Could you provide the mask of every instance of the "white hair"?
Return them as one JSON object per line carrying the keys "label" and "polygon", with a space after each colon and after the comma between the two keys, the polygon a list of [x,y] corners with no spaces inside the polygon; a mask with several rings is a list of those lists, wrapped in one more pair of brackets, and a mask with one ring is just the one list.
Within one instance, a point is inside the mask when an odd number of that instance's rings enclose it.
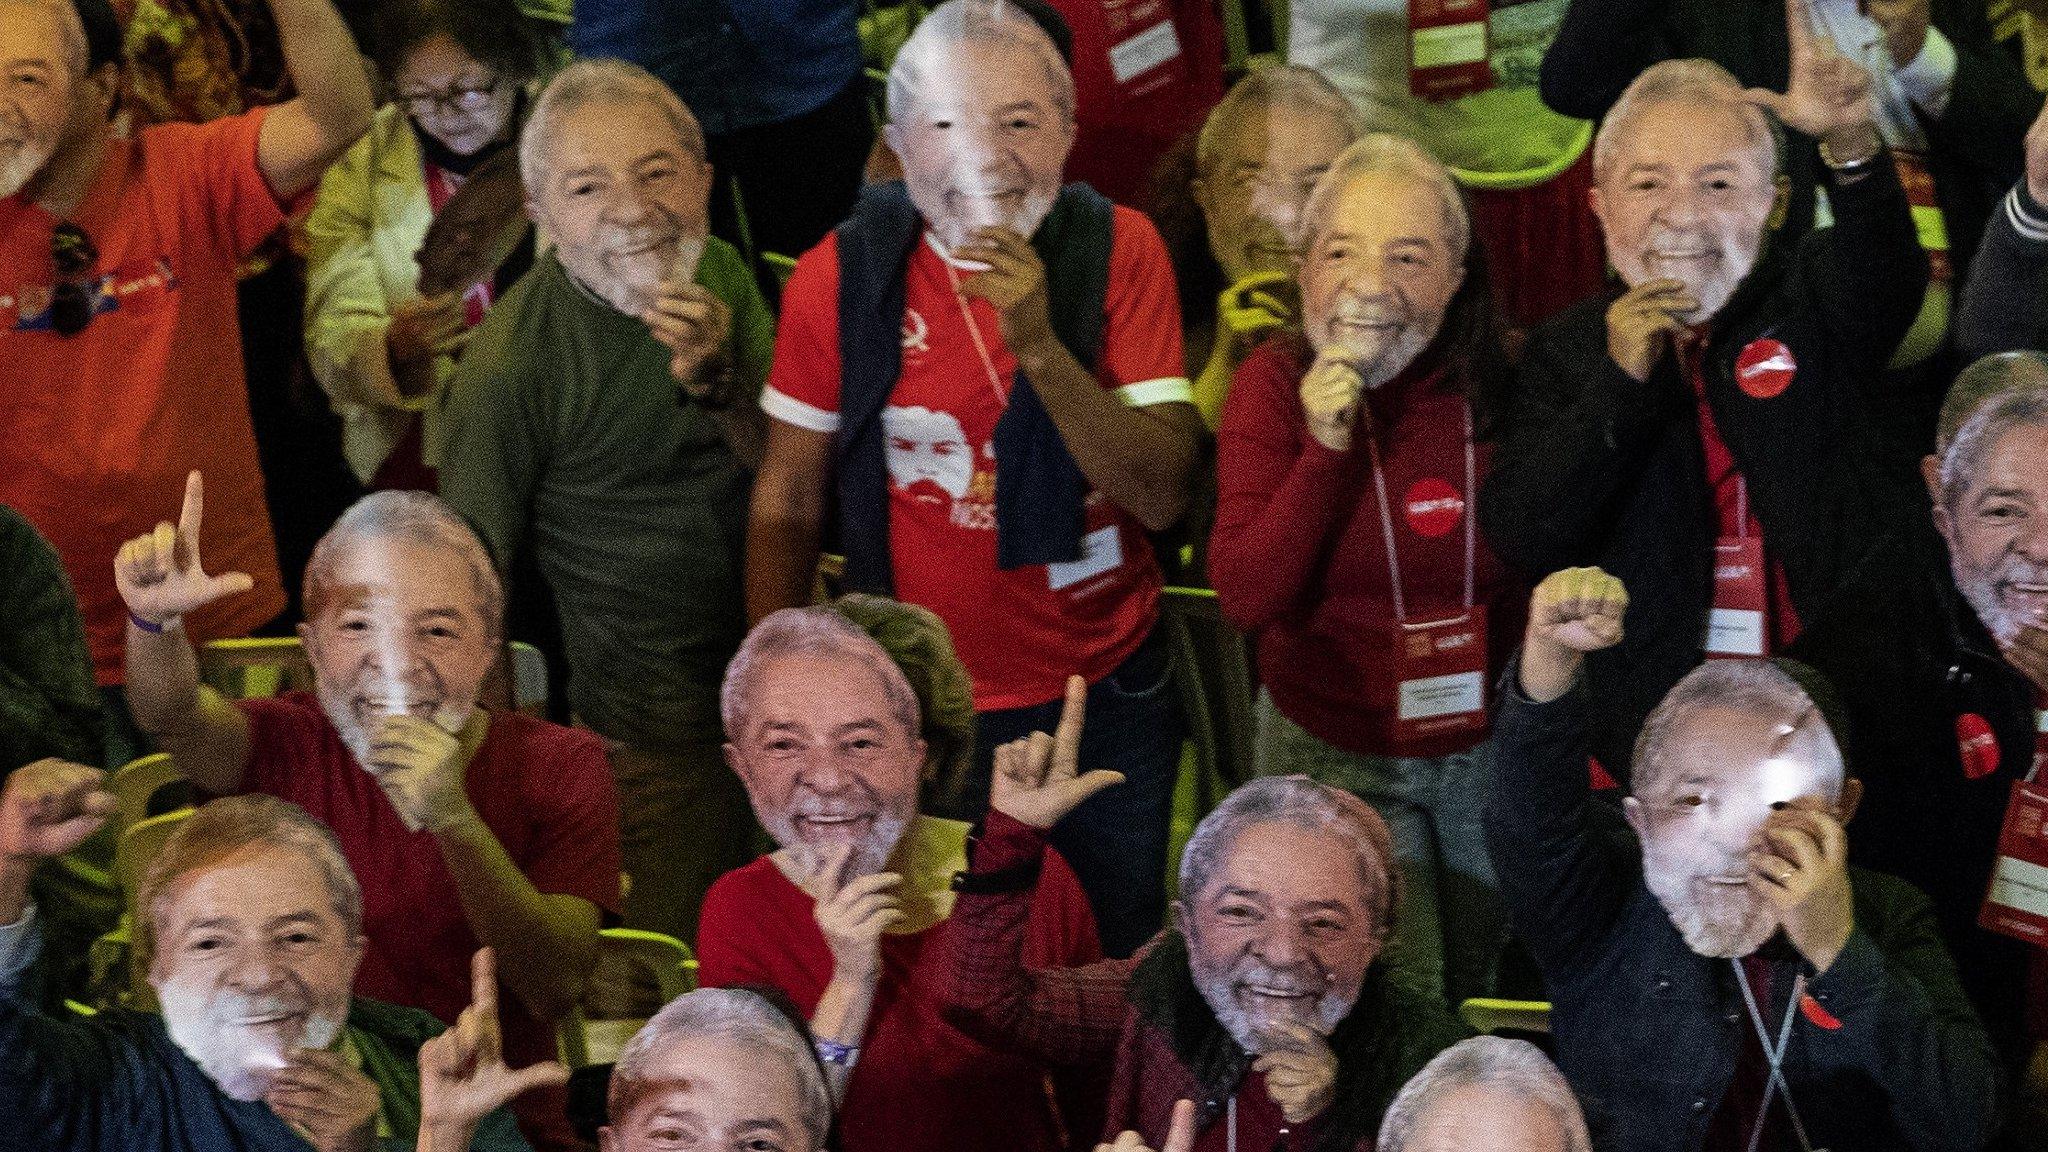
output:
{"label": "white hair", "polygon": [[1973,483],[1989,450],[2017,427],[2048,425],[2048,358],[2037,352],[2016,352],[1987,357],[1972,364],[1959,376],[1943,406],[1937,440],[1938,480],[1943,504],[1952,508]]}
{"label": "white hair", "polygon": [[1604,181],[1616,159],[1615,152],[1636,118],[1653,105],[1670,102],[1722,106],[1734,110],[1741,120],[1751,144],[1757,150],[1760,169],[1770,178],[1779,171],[1778,138],[1771,118],[1758,106],[1739,100],[1743,87],[1733,74],[1720,65],[1704,59],[1673,59],[1653,64],[1633,80],[1605,116],[1592,144],[1595,183]]}
{"label": "white hair", "polygon": [[826,606],[783,608],[762,619],[749,633],[727,667],[721,690],[721,718],[728,740],[738,741],[743,737],[752,690],[762,668],[785,656],[828,656],[856,661],[868,667],[882,682],[892,714],[910,740],[919,738],[921,722],[917,698],[902,670],[876,639],[843,615]]}
{"label": "white hair", "polygon": [[1284,107],[1323,114],[1342,125],[1352,142],[1365,134],[1365,123],[1354,105],[1320,72],[1302,65],[1278,65],[1248,74],[1234,85],[1207,117],[1196,139],[1196,167],[1199,174],[1207,175],[1218,160],[1224,128],[1244,115]]}
{"label": "white hair", "polygon": [[1337,201],[1352,181],[1369,174],[1396,174],[1428,187],[1440,201],[1443,226],[1455,261],[1463,263],[1470,244],[1471,225],[1462,193],[1444,165],[1419,144],[1405,137],[1386,133],[1370,133],[1360,138],[1341,153],[1318,180],[1303,209],[1302,228],[1305,249],[1313,249],[1327,227],[1327,219]]}
{"label": "white hair", "polygon": [[1401,1089],[1387,1109],[1377,1140],[1378,1152],[1404,1152],[1421,1119],[1442,1099],[1466,1087],[1499,1088],[1552,1113],[1565,1138],[1563,1152],[1591,1152],[1592,1145],[1579,1102],[1560,1071],[1538,1048],[1524,1041],[1480,1035],[1459,1042],[1434,1057]]}
{"label": "white hair", "polygon": [[1391,834],[1380,814],[1356,796],[1300,775],[1257,778],[1236,788],[1196,826],[1182,853],[1178,882],[1182,899],[1194,899],[1206,890],[1223,860],[1242,834],[1257,825],[1277,823],[1336,837],[1353,853],[1368,908],[1376,915],[1378,934],[1383,936],[1391,924],[1399,901],[1399,876],[1394,866]]}
{"label": "white hair", "polygon": [[612,1073],[610,1096],[613,1123],[620,1121],[643,1084],[665,1078],[652,1066],[662,1049],[675,1042],[698,1037],[717,1037],[747,1047],[757,1059],[779,1060],[797,1083],[801,1094],[802,1122],[814,1148],[823,1149],[831,1122],[832,1108],[824,1076],[808,1039],[794,1022],[760,993],[744,988],[707,988],[690,992],[666,1004],[626,1045]]}
{"label": "white hair", "polygon": [[542,187],[548,171],[546,158],[563,116],[590,103],[613,104],[640,102],[653,106],[669,120],[687,152],[703,162],[708,162],[703,130],[695,116],[675,92],[646,69],[619,59],[593,58],[573,61],[550,81],[539,96],[522,132],[520,146],[521,176],[530,197]]}
{"label": "white hair", "polygon": [[945,87],[962,64],[953,55],[963,44],[985,44],[1036,59],[1044,70],[1054,104],[1070,126],[1074,120],[1076,101],[1072,74],[1051,38],[1028,14],[1003,0],[947,0],[924,18],[898,52],[889,71],[887,82],[887,107],[891,121],[901,121],[921,97]]}
{"label": "white hair", "polygon": [[1648,794],[1670,768],[1666,754],[1669,740],[1694,713],[1708,707],[1727,709],[1752,718],[1759,727],[1778,727],[1791,738],[1803,739],[1817,754],[1814,765],[1842,780],[1846,765],[1837,738],[1822,710],[1800,682],[1773,661],[1758,659],[1709,660],[1681,679],[1648,715],[1636,741],[1632,758],[1631,793],[1639,797]]}
{"label": "white hair", "polygon": [[468,566],[483,622],[494,642],[503,636],[504,588],[488,551],[477,533],[452,506],[429,492],[388,490],[372,493],[350,506],[318,541],[305,569],[302,598],[307,619],[319,619],[331,590],[333,568],[353,549],[372,539],[403,539],[460,553]]}

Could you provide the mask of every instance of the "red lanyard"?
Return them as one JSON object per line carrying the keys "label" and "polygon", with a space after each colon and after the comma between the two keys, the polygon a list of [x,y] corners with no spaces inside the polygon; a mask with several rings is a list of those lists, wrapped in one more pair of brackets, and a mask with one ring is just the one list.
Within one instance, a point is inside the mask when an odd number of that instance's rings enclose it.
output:
{"label": "red lanyard", "polygon": [[[1371,463],[1387,553],[1396,621],[1407,627],[1407,615],[1395,534],[1384,471],[1371,423],[1361,421]],[[1464,506],[1465,537],[1464,612],[1469,615],[1474,603],[1474,588],[1476,544],[1475,474],[1476,470],[1472,408],[1469,399],[1463,404],[1464,420],[1463,437],[1465,472]],[[1362,396],[1359,404],[1366,404]]]}

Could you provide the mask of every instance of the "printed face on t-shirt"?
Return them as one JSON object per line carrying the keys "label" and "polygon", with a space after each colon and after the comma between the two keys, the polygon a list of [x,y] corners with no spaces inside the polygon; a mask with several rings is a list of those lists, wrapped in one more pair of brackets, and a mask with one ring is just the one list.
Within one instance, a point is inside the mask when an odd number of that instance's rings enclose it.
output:
{"label": "printed face on t-shirt", "polygon": [[1417,1119],[1404,1147],[1409,1152],[1570,1152],[1571,1145],[1557,1116],[1543,1103],[1501,1085],[1470,1084],[1439,1096]]}
{"label": "printed face on t-shirt", "polygon": [[1301,271],[1305,334],[1313,348],[1340,350],[1371,388],[1396,378],[1435,338],[1450,302],[1464,279],[1463,259],[1445,218],[1446,205],[1438,192],[1420,179],[1395,171],[1368,171],[1346,177],[1319,221],[1313,222]]}
{"label": "printed face on t-shirt", "polygon": [[1188,944],[1192,977],[1218,1021],[1246,1051],[1261,1052],[1290,1046],[1289,1030],[1301,1026],[1326,1037],[1352,1009],[1367,969],[1381,947],[1380,894],[1369,889],[1353,849],[1333,833],[1310,831],[1285,822],[1253,823],[1236,835],[1203,891],[1184,896],[1179,915]]}
{"label": "printed face on t-shirt", "polygon": [[596,100],[561,111],[539,146],[545,153],[540,187],[527,190],[532,208],[554,239],[558,258],[576,281],[618,310],[635,316],[651,306],[664,282],[691,278],[707,235],[712,169],[682,137],[673,119],[650,99]]}
{"label": "printed face on t-shirt", "polygon": [[914,498],[945,506],[966,497],[973,477],[974,453],[958,420],[953,414],[917,406],[888,406],[881,415],[885,434],[885,459],[892,486]]}
{"label": "printed face on t-shirt", "polygon": [[1644,105],[1628,119],[1592,194],[1593,208],[1602,225],[1610,262],[1631,289],[1659,278],[1680,281],[1701,306],[1683,319],[1696,324],[1712,318],[1724,306],[1757,260],[1776,195],[1768,138],[1760,145],[1753,135],[1754,121],[1731,101],[1669,100]]}
{"label": "printed face on t-shirt", "polygon": [[1624,801],[1625,814],[1642,842],[1645,882],[1695,953],[1716,958],[1745,957],[1763,945],[1780,927],[1780,919],[1753,876],[1748,854],[1766,848],[1763,829],[1774,813],[1801,803],[1819,802],[1833,811],[1844,792],[1839,755],[1816,712],[1797,725],[1767,723],[1747,712],[1720,706],[1700,706],[1678,720],[1666,735],[1637,768],[1636,792]]}
{"label": "printed face on t-shirt", "polygon": [[820,1152],[812,1133],[823,1124],[822,1118],[807,1118],[798,1075],[778,1053],[764,1053],[732,1036],[696,1035],[668,1041],[653,1054],[630,1104],[600,1134],[602,1152]]}
{"label": "printed face on t-shirt", "polygon": [[155,949],[148,976],[172,1039],[228,1096],[242,1101],[260,1098],[288,1055],[298,1049],[326,1049],[338,1038],[347,1017],[351,985],[363,950],[362,939],[349,935],[322,870],[303,850],[254,844],[173,883],[154,921]]}
{"label": "printed face on t-shirt", "polygon": [[18,193],[51,158],[59,144],[71,113],[75,86],[80,82],[66,44],[62,25],[46,4],[0,0],[0,199]]}
{"label": "printed face on t-shirt", "polygon": [[1292,272],[1296,263],[1302,210],[1317,181],[1354,137],[1351,126],[1333,110],[1280,101],[1239,110],[1214,127],[1215,155],[1192,189],[1204,215],[1211,252],[1232,285],[1257,272]]}
{"label": "printed face on t-shirt", "polygon": [[445,33],[436,33],[414,46],[392,79],[398,97],[407,107],[415,124],[457,155],[472,156],[508,131],[519,88],[473,57]]}
{"label": "printed face on t-shirt", "polygon": [[742,712],[742,732],[728,733],[727,758],[747,789],[757,817],[779,846],[789,851],[799,872],[816,874],[839,849],[852,849],[843,873],[849,879],[881,871],[915,814],[926,748],[913,719],[908,726],[895,710],[881,674],[858,655],[826,653],[789,655],[770,660],[753,673]]}
{"label": "printed face on t-shirt", "polygon": [[1001,44],[969,40],[949,46],[949,69],[922,73],[927,83],[904,108],[894,109],[886,137],[903,164],[907,193],[941,248],[954,251],[980,228],[1001,227],[1029,238],[1052,206],[1074,138],[1072,119],[1060,106],[1045,59]]}
{"label": "printed face on t-shirt", "polygon": [[498,626],[491,616],[484,582],[491,578],[485,560],[450,544],[399,537],[370,537],[348,543],[318,581],[322,589],[313,618],[299,628],[323,710],[357,758],[366,762],[370,740],[384,716],[407,714],[430,719],[449,732],[459,731],[473,710],[480,687],[497,655]]}
{"label": "printed face on t-shirt", "polygon": [[2002,644],[2011,644],[2025,625],[2048,629],[2048,423],[2019,423],[2005,430],[1979,457],[1974,473],[1960,475],[1957,489],[1936,503],[1936,522],[1948,542],[1956,585],[1992,635]]}

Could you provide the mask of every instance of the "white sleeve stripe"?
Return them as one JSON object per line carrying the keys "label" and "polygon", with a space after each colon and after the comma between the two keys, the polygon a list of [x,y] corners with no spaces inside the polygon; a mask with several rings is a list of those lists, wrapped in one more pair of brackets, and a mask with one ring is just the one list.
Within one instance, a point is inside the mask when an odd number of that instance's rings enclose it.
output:
{"label": "white sleeve stripe", "polygon": [[2037,242],[2048,242],[2048,221],[2039,220],[2030,215],[2023,206],[2019,189],[2015,188],[2008,194],[2005,205],[2009,219],[2016,231],[2022,238]]}
{"label": "white sleeve stripe", "polygon": [[841,423],[841,414],[814,406],[794,398],[772,387],[766,387],[761,394],[760,407],[767,415],[798,427],[818,433],[837,433]]}
{"label": "white sleeve stripe", "polygon": [[1170,377],[1137,382],[1125,385],[1115,390],[1118,398],[1128,407],[1142,407],[1168,403],[1193,401],[1192,384],[1186,377]]}

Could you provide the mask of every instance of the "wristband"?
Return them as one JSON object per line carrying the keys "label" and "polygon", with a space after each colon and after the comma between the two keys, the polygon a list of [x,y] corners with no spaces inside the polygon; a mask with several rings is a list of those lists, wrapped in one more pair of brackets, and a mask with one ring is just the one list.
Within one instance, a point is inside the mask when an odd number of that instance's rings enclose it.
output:
{"label": "wristband", "polygon": [[151,634],[162,634],[180,625],[181,617],[172,617],[161,624],[153,623],[142,618],[130,610],[128,614],[130,620],[138,629]]}
{"label": "wristband", "polygon": [[814,1049],[819,1060],[825,1064],[850,1069],[857,1061],[860,1049],[858,1045],[848,1045],[821,1038],[814,1041]]}
{"label": "wristband", "polygon": [[1838,161],[1832,154],[1824,140],[1819,142],[1818,149],[1822,162],[1837,177],[1852,177],[1860,175],[1875,167],[1879,159],[1885,153],[1881,138],[1878,145],[1869,155],[1852,161],[1844,162]]}

